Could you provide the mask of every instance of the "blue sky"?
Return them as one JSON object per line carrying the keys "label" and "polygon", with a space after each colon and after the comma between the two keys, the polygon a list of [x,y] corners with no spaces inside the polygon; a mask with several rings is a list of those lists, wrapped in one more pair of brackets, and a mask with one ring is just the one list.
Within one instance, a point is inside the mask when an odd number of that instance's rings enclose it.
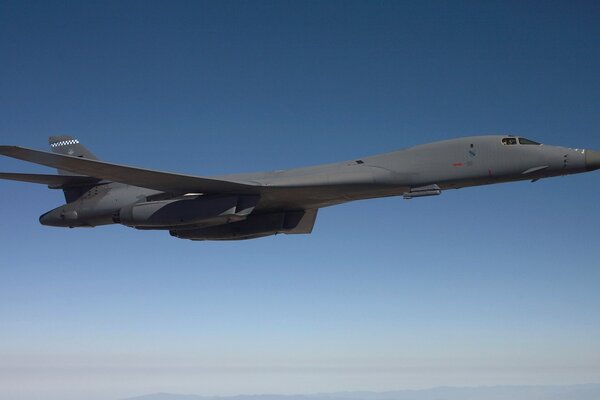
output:
{"label": "blue sky", "polygon": [[[1,228],[0,297],[0,399],[111,399],[159,391],[211,394],[319,392],[341,390],[387,390],[445,385],[532,384],[597,382],[600,371],[600,304],[599,173],[528,182],[444,192],[441,197],[404,201],[398,197],[353,203],[321,210],[313,235],[275,237],[232,243],[199,243],[177,240],[162,232],[139,232],[119,225],[86,230],[51,229],[38,224],[37,216],[63,202],[62,194],[29,184],[0,181]],[[72,134],[104,160],[201,175],[281,169],[348,159],[459,136],[511,132],[550,144],[600,149],[600,46],[600,9],[597,2],[232,2],[0,2],[0,142],[47,149],[47,135]],[[2,158],[0,171],[46,172],[47,168]]]}

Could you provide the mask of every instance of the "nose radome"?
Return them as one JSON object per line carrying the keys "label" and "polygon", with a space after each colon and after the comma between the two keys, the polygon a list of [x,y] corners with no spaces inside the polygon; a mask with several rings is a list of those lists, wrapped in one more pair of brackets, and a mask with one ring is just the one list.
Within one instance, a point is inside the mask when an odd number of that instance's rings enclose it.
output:
{"label": "nose radome", "polygon": [[585,155],[586,169],[587,171],[591,171],[600,169],[600,152],[591,150],[586,150]]}

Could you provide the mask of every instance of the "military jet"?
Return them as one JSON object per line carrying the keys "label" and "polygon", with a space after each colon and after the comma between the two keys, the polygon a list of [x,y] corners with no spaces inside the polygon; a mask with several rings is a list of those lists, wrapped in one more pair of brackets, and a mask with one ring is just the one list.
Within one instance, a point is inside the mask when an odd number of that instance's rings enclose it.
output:
{"label": "military jet", "polygon": [[579,173],[600,169],[600,152],[544,145],[523,137],[507,135],[495,135],[460,138],[421,145],[393,152],[331,164],[281,171],[207,177],[158,171],[100,161],[75,138],[68,136],[50,136],[49,142],[52,153],[15,146],[0,146],[0,154],[22,160],[58,169],[58,174],[36,174],[0,173],[0,178],[48,185],[52,189],[62,189],[67,203],[42,215],[39,219],[42,225],[70,228],[117,224],[144,230],[164,230],[178,238],[194,240],[235,240],[256,238],[277,234],[311,234],[319,209],[351,201],[399,195],[409,199],[440,195],[444,190],[522,180],[536,181],[543,178]]}

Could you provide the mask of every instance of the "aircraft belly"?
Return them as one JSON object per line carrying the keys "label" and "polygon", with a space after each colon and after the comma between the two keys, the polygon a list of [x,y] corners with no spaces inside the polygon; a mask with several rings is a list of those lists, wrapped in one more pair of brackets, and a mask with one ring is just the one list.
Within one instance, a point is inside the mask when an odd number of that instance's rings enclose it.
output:
{"label": "aircraft belly", "polygon": [[320,208],[353,201],[380,197],[397,196],[401,195],[409,189],[405,186],[385,185],[372,185],[368,186],[360,185],[345,185],[341,186],[331,187],[325,186],[321,187],[289,188],[284,191],[276,190],[264,191],[256,208],[257,211],[287,209],[303,209]]}

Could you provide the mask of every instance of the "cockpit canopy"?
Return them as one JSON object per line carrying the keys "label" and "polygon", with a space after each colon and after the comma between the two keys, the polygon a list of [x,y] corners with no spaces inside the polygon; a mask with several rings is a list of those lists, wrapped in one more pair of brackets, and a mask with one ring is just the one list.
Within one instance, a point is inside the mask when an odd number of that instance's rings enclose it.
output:
{"label": "cockpit canopy", "polygon": [[519,137],[506,137],[502,139],[502,144],[505,145],[518,145],[516,144],[523,145],[542,145],[539,143],[525,138]]}

